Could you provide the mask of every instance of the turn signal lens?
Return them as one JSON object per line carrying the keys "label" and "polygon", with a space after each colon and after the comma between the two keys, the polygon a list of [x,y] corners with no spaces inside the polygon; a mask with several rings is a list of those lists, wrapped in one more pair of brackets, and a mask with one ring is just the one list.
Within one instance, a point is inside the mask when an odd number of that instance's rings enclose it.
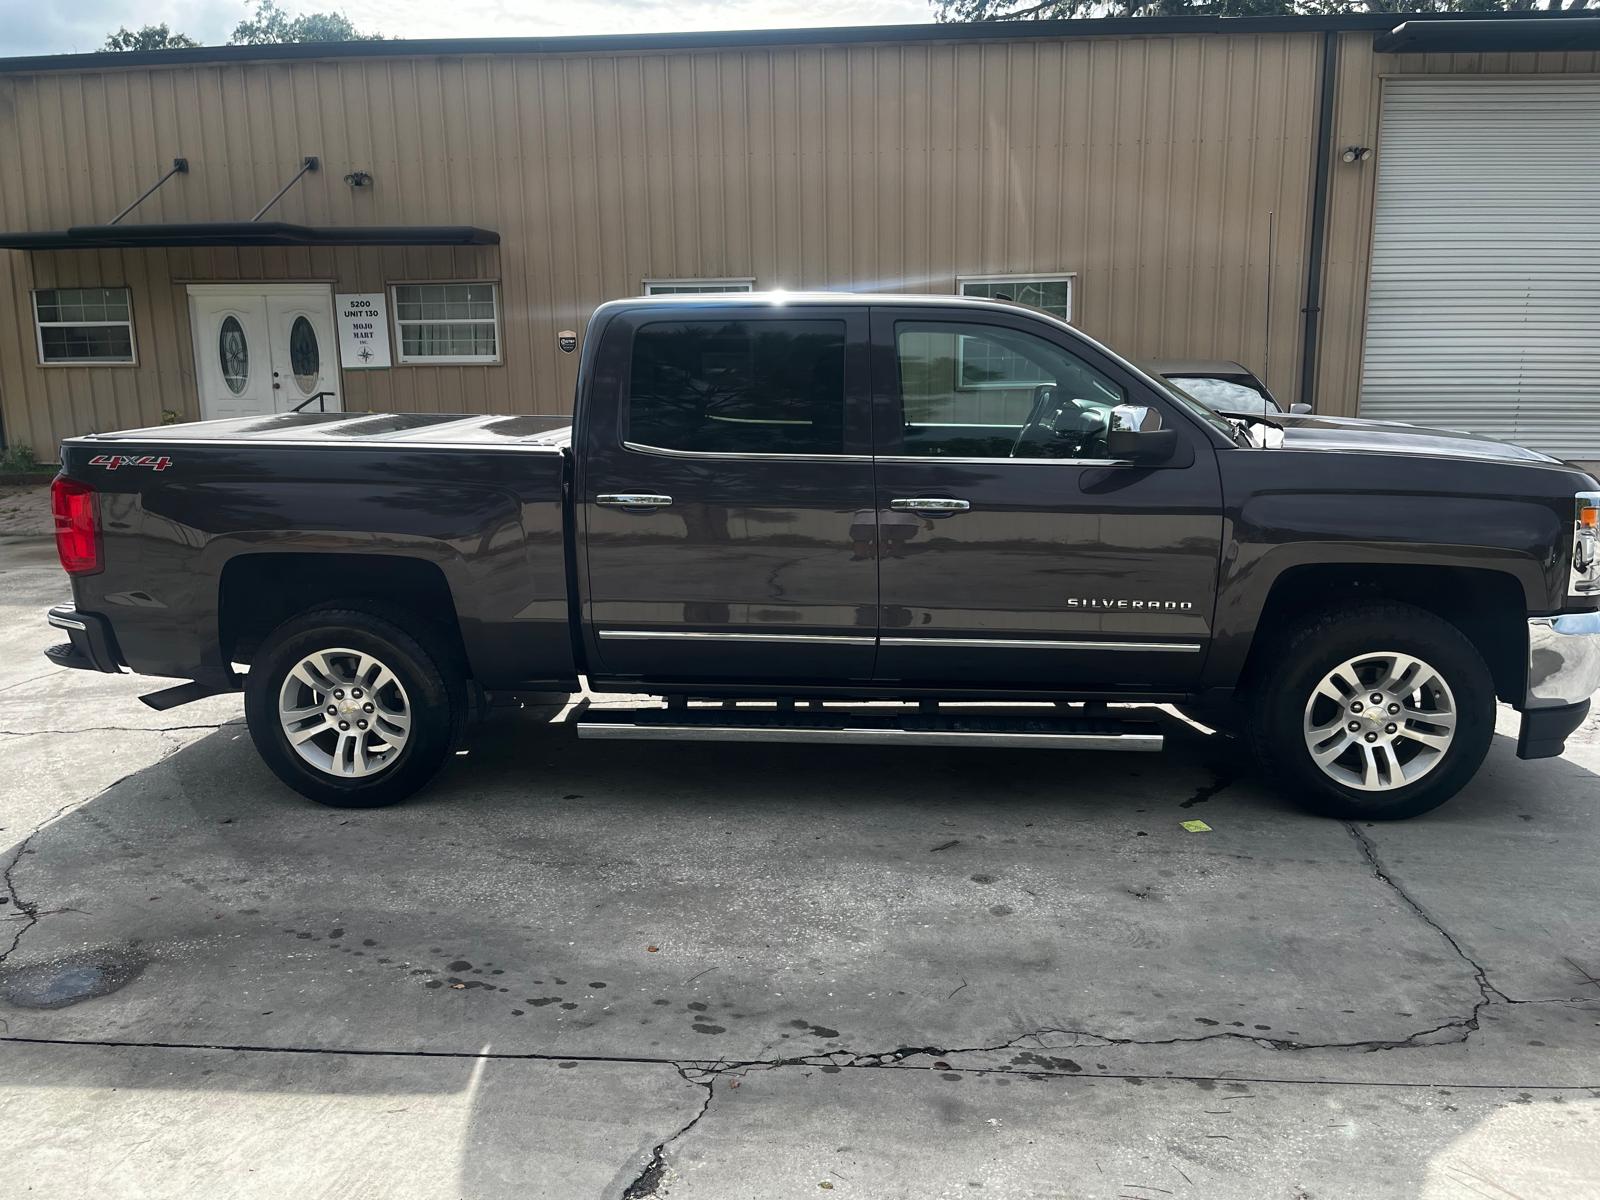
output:
{"label": "turn signal lens", "polygon": [[51,501],[59,559],[64,569],[71,575],[95,573],[102,569],[97,522],[97,508],[94,490],[86,484],[58,476],[51,484]]}
{"label": "turn signal lens", "polygon": [[1600,507],[1581,507],[1578,511],[1578,524],[1586,528],[1593,529],[1600,527]]}

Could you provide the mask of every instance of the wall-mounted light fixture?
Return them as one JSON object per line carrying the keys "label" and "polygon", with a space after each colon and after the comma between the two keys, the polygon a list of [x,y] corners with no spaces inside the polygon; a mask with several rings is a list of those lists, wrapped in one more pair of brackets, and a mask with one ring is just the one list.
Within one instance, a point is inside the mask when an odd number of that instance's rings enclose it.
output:
{"label": "wall-mounted light fixture", "polygon": [[344,176],[345,182],[354,189],[363,189],[371,186],[373,181],[370,173],[358,169]]}
{"label": "wall-mounted light fixture", "polygon": [[1370,159],[1373,153],[1372,148],[1364,146],[1346,146],[1340,156],[1345,163],[1353,163]]}

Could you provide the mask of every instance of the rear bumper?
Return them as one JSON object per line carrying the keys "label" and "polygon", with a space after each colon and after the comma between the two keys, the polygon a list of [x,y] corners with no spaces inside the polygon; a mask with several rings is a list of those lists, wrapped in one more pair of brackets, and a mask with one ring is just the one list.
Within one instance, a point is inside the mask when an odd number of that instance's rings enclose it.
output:
{"label": "rear bumper", "polygon": [[47,620],[50,625],[67,632],[70,643],[51,647],[45,653],[47,658],[56,665],[119,674],[122,668],[114,634],[109,623],[97,614],[80,612],[69,606],[56,606],[48,611]]}

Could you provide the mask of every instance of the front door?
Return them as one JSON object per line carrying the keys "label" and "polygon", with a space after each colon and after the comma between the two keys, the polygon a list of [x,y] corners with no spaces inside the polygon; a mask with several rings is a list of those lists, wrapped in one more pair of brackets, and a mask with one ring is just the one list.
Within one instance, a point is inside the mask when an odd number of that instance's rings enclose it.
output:
{"label": "front door", "polygon": [[[1199,427],[1093,345],[1020,314],[922,309],[874,309],[874,370],[879,454],[876,463],[881,609],[878,680],[951,687],[1182,690],[1197,683],[1210,638],[1222,527],[1216,451]],[[1103,443],[1110,408],[1126,402],[1153,405],[1180,433],[1179,452],[1157,468],[1110,462]]]}
{"label": "front door", "polygon": [[189,299],[202,419],[246,416],[288,411],[304,403],[307,411],[340,411],[331,287],[320,284],[189,285]]}
{"label": "front door", "polygon": [[600,332],[577,488],[589,648],[599,676],[657,682],[866,683],[872,674],[877,615],[876,542],[873,502],[866,312],[817,306],[718,308],[715,304],[644,309],[615,316]]}

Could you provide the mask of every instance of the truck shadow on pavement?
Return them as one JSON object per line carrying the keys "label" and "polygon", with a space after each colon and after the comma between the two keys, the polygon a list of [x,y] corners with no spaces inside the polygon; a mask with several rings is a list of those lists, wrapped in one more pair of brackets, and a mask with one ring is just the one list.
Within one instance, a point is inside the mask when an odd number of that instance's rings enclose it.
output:
{"label": "truck shadow on pavement", "polygon": [[[1568,759],[1521,765],[1500,737],[1480,778],[1444,809],[1413,823],[1362,829],[1303,815],[1259,785],[1230,744],[1173,723],[1167,755],[589,742],[524,715],[492,720],[427,792],[394,810],[324,810],[288,792],[261,767],[241,726],[230,725],[121,782],[33,834],[6,856],[12,946],[0,971],[0,1086],[170,1088],[167,1055],[183,1055],[182,1088],[258,1096],[264,1111],[303,1091],[347,1097],[358,1122],[383,1124],[368,1097],[416,1096],[416,1120],[459,1124],[460,1141],[527,1138],[529,1112],[560,1125],[567,1104],[604,1102],[591,1130],[594,1154],[564,1194],[619,1194],[660,1159],[659,1139],[695,1119],[718,1081],[787,1064],[813,1075],[978,1056],[984,1081],[1118,1074],[1118,1056],[1149,1046],[1200,1043],[1207,1052],[1259,1055],[1343,1047],[1458,1045],[1476,1029],[1488,993],[1553,1003],[1600,992],[1593,936],[1600,898],[1569,880],[1592,877],[1594,774]],[[469,1195],[499,1194],[527,1176],[491,1154],[462,1167]],[[1073,1052],[1044,1051],[1043,1032],[1072,1036]]]}

